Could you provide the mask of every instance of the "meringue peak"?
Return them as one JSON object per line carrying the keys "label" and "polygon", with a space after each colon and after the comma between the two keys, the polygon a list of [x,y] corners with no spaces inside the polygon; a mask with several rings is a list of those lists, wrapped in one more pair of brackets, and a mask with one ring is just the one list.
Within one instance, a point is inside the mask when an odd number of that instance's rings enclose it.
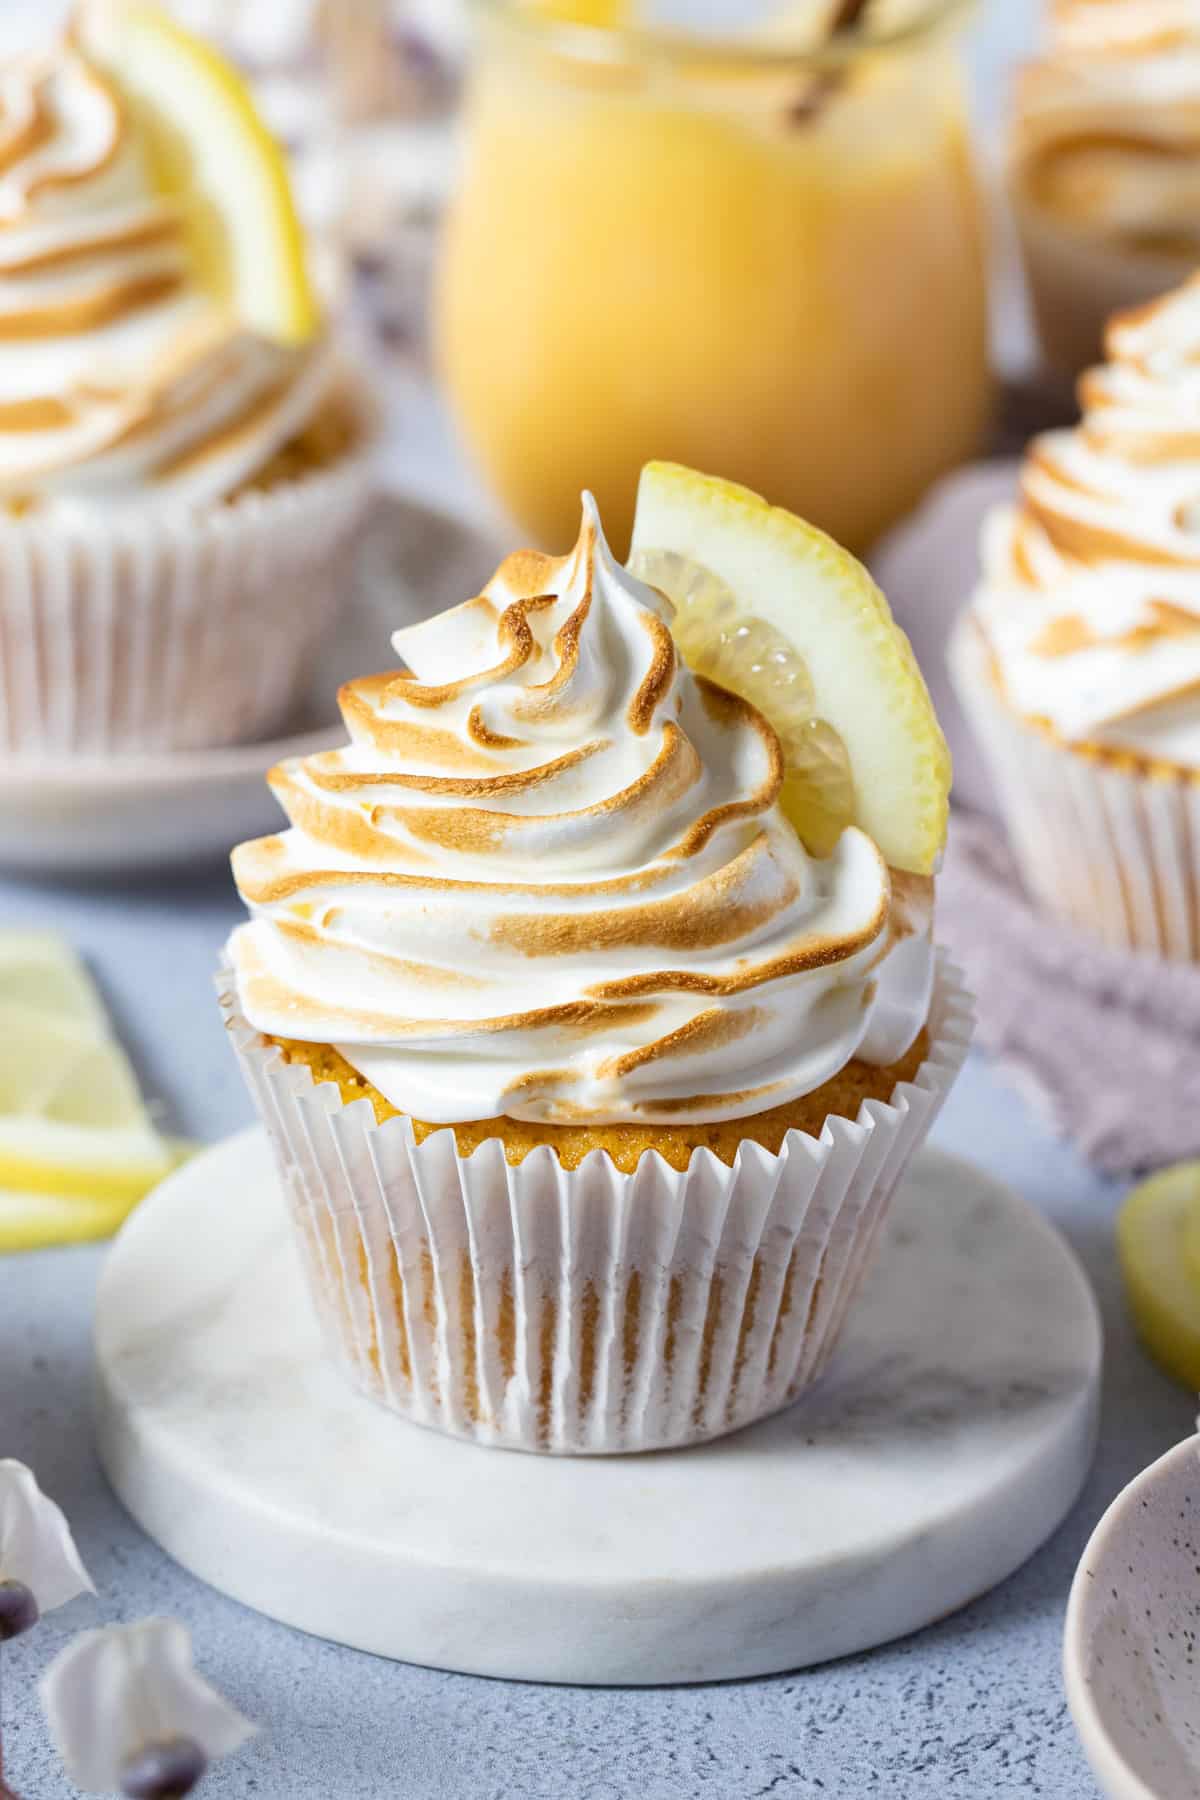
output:
{"label": "meringue peak", "polygon": [[[351,741],[345,748],[284,764],[271,778],[292,829],[236,851],[234,873],[253,918],[231,941],[242,1011],[255,1027],[278,1035],[331,1042],[397,1106],[437,1123],[508,1113],[553,1122],[671,1119],[686,1099],[696,1116],[733,1117],[783,1102],[822,1084],[854,1055],[870,1024],[877,966],[892,945],[891,877],[872,841],[851,828],[828,860],[810,859],[777,804],[783,770],[777,736],[753,706],[690,673],[671,640],[664,600],[615,562],[591,498],[585,496],[579,542],[562,558],[520,551],[466,604],[394,635],[404,669],[351,682],[341,697]],[[910,1008],[914,1036],[928,997],[920,982]]]}

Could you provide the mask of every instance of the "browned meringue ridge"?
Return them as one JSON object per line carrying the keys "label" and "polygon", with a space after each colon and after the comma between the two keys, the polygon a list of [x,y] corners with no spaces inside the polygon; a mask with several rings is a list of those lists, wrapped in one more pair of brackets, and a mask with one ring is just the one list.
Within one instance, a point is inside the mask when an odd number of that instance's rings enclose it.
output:
{"label": "browned meringue ridge", "polygon": [[1052,0],[1050,10],[1053,47],[1066,51],[1113,57],[1142,56],[1200,44],[1200,23],[1193,0]]}
{"label": "browned meringue ridge", "polygon": [[1132,755],[1155,771],[1189,775],[1200,769],[1200,361],[1200,275],[1163,299],[1117,316],[1108,329],[1106,364],[1086,374],[1079,385],[1084,414],[1078,427],[1036,439],[1023,463],[1019,505],[993,515],[984,534],[984,579],[976,600],[976,615],[988,641],[994,678],[1015,709],[1062,741],[1092,753]]}
{"label": "browned meringue ridge", "polygon": [[[1047,434],[1032,442],[1021,469],[1021,503],[1012,525],[1010,575],[1014,585],[1045,593],[1062,587],[1070,575],[1118,563],[1141,571],[1146,613],[1130,631],[1131,644],[1200,630],[1195,581],[1200,575],[1200,428],[1195,407],[1200,396],[1200,279],[1199,275],[1168,297],[1117,315],[1106,334],[1107,363],[1085,373],[1078,385],[1083,416],[1077,428]],[[1088,620],[1057,616],[1046,636],[1044,655],[1061,655],[1093,641]],[[1170,597],[1168,574],[1187,578],[1186,600]]]}
{"label": "browned meringue ridge", "polygon": [[[379,1090],[425,1120],[513,1115],[561,1122],[739,1116],[816,1088],[855,1054],[870,1024],[877,966],[899,938],[928,932],[931,883],[890,876],[871,840],[851,829],[827,862],[809,859],[776,804],[784,770],[776,733],[748,703],[692,675],[680,664],[660,599],[615,564],[590,510],[575,550],[558,559],[527,552],[508,559],[479,596],[452,612],[396,635],[408,669],[351,682],[339,696],[350,745],[279,767],[269,779],[294,828],[235,851],[234,876],[254,918],[231,941],[242,1011],[264,1033],[336,1045]],[[923,1024],[923,998],[905,1044]]]}
{"label": "browned meringue ridge", "polygon": [[1184,260],[1180,272],[1200,253],[1200,22],[1192,0],[1060,0],[1052,9],[1048,50],[1020,72],[1016,88],[1011,148],[1019,187],[1034,205],[1091,237],[1117,239],[1135,250]]}
{"label": "browned meringue ridge", "polygon": [[151,493],[182,506],[208,504],[233,493],[311,426],[335,392],[339,379],[323,340],[293,350],[257,337],[205,286],[191,250],[186,210],[158,189],[145,133],[114,80],[94,61],[77,30],[70,28],[48,49],[0,65],[0,501],[14,508],[65,500],[75,507],[143,500]]}

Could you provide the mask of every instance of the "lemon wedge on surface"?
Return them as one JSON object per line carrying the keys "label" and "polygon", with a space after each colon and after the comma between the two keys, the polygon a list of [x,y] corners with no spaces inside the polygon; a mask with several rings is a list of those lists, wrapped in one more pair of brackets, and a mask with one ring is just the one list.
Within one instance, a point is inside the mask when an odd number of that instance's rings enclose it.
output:
{"label": "lemon wedge on surface", "polygon": [[891,616],[886,600],[863,566],[823,532],[739,486],[668,463],[652,463],[642,473],[629,567],[634,574],[663,591],[676,608],[673,630],[686,661],[698,672],[750,700],[771,722],[782,741],[787,771],[780,802],[809,850],[826,855],[846,825],[854,822],[871,837],[892,867],[926,876],[936,869],[946,834],[951,772],[949,753],[911,647]]}
{"label": "lemon wedge on surface", "polygon": [[252,329],[282,343],[299,344],[313,336],[321,316],[307,270],[304,238],[284,153],[264,123],[243,78],[217,52],[147,0],[113,0],[86,39],[122,92],[146,136],[153,174],[162,192],[178,202],[188,222],[190,245],[202,284]]}
{"label": "lemon wedge on surface", "polygon": [[113,1037],[101,1002],[81,963],[61,941],[44,933],[0,933],[0,1251],[105,1235],[179,1160],[179,1149],[157,1131],[147,1113],[129,1060]]}
{"label": "lemon wedge on surface", "polygon": [[87,1031],[20,1002],[0,1002],[0,1187],[131,1201],[140,1197],[170,1166],[163,1140],[148,1119],[129,1061],[113,1039]]}
{"label": "lemon wedge on surface", "polygon": [[1134,1189],[1122,1207],[1117,1230],[1118,1248],[1132,1317],[1145,1346],[1165,1370],[1194,1392],[1200,1392],[1200,1161],[1169,1168]]}
{"label": "lemon wedge on surface", "polygon": [[98,1036],[107,1034],[109,1029],[106,1014],[94,987],[78,959],[61,939],[50,933],[15,930],[0,931],[0,1006],[11,1003],[39,1009],[62,1023],[75,1026],[80,1031]]}
{"label": "lemon wedge on surface", "polygon": [[[113,1236],[138,1202],[127,1198],[102,1198],[35,1191],[29,1193],[0,1188],[0,1254],[86,1242]],[[192,1155],[194,1146],[182,1139],[167,1139],[164,1143],[167,1159],[164,1175]]]}
{"label": "lemon wedge on surface", "polygon": [[0,1190],[0,1254],[92,1241],[113,1236],[131,1211],[130,1203],[67,1197],[37,1192],[28,1193]]}

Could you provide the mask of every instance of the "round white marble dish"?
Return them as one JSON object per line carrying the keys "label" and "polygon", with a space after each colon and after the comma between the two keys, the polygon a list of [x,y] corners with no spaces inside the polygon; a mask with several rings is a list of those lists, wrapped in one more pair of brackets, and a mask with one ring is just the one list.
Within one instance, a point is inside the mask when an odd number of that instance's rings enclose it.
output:
{"label": "round white marble dish", "polygon": [[1096,1780],[1107,1800],[1200,1800],[1200,1436],[1179,1444],[1126,1487],[1103,1516],[1084,1553],[1070,1593],[1064,1643],[1064,1672],[1071,1713]]}
{"label": "round white marble dish", "polygon": [[396,662],[389,635],[398,627],[469,598],[495,567],[501,553],[489,539],[456,520],[399,496],[382,497],[365,532],[346,604],[313,677],[312,687],[285,733],[269,741],[209,750],[165,752],[118,758],[0,759],[0,868],[23,872],[75,875],[159,868],[226,855],[234,843],[278,828],[284,820],[263,778],[275,763],[345,742],[335,699],[341,682]]}
{"label": "round white marble dish", "polygon": [[100,1454],[114,1488],[136,1520],[185,1567],[244,1603],[310,1632],[390,1657],[478,1674],[570,1683],[647,1684],[748,1676],[811,1664],[879,1644],[949,1613],[1009,1575],[1053,1531],[1075,1499],[1093,1456],[1101,1354],[1099,1315],[1083,1273],[1053,1228],[1014,1194],[965,1164],[925,1151],[902,1186],[872,1279],[823,1386],[793,1409],[727,1439],[682,1451],[603,1459],[544,1458],[475,1447],[397,1420],[348,1388],[324,1361],[265,1137],[256,1130],[224,1142],[178,1172],[143,1205],[118,1238],[101,1281],[95,1330]]}

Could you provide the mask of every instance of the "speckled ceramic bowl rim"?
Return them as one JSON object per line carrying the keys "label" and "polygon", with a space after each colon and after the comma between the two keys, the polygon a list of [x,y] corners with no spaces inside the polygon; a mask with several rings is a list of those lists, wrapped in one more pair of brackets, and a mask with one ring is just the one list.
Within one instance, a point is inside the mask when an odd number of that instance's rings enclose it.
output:
{"label": "speckled ceramic bowl rim", "polygon": [[1137,1507],[1147,1490],[1174,1476],[1178,1464],[1200,1457],[1200,1435],[1183,1440],[1129,1483],[1110,1504],[1090,1537],[1073,1580],[1066,1614],[1063,1651],[1063,1673],[1069,1709],[1088,1761],[1105,1794],[1125,1800],[1165,1800],[1164,1796],[1147,1786],[1116,1747],[1108,1731],[1086,1672],[1087,1616],[1096,1587],[1090,1573],[1108,1552],[1110,1539],[1131,1508]]}

